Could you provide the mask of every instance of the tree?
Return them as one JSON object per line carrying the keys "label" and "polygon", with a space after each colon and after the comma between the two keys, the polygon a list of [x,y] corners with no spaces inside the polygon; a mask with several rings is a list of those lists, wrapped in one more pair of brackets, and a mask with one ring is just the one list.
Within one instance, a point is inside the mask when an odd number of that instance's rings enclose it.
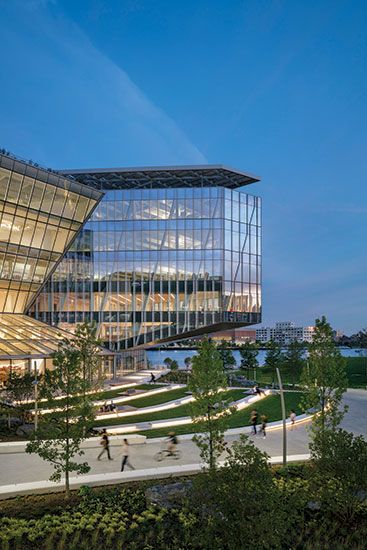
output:
{"label": "tree", "polygon": [[246,342],[240,346],[239,350],[241,358],[241,368],[249,372],[253,371],[255,372],[258,366],[258,362],[257,357],[259,352],[257,345],[250,342]]}
{"label": "tree", "polygon": [[[74,471],[78,474],[86,473],[91,469],[86,462],[79,463],[74,460],[74,456],[81,456],[85,453],[80,447],[94,418],[94,408],[92,403],[85,394],[86,390],[84,372],[81,363],[81,355],[80,350],[73,346],[69,340],[64,340],[59,343],[58,349],[53,356],[54,370],[47,370],[41,383],[40,396],[47,398],[51,408],[58,407],[57,411],[41,416],[37,432],[32,435],[31,441],[27,444],[26,453],[36,453],[44,460],[51,463],[55,469],[49,480],[59,481],[63,472],[65,475],[65,483],[66,499],[70,496],[69,474]],[[65,396],[61,401],[54,398],[61,393]]]}
{"label": "tree", "polygon": [[324,316],[320,319],[316,319],[315,330],[313,341],[309,347],[309,353],[308,368],[304,369],[301,378],[301,382],[306,392],[302,402],[305,409],[314,408],[320,409],[319,414],[314,416],[314,427],[323,431],[327,428],[335,429],[341,420],[347,408],[341,408],[341,402],[343,394],[346,390],[347,386],[346,363],[334,341],[332,328]]}
{"label": "tree", "polygon": [[317,472],[323,479],[330,478],[338,479],[340,482],[354,491],[361,489],[367,490],[367,441],[361,436],[357,436],[342,429],[335,430],[327,430],[322,434],[318,432],[310,444],[311,458],[316,468]]}
{"label": "tree", "polygon": [[362,329],[358,334],[358,343],[359,347],[363,348],[367,348],[367,329]]}
{"label": "tree", "polygon": [[169,357],[166,357],[163,362],[166,366],[168,368],[170,368],[172,361],[173,360]]}
{"label": "tree", "polygon": [[193,547],[208,548],[226,548],[230,549],[241,548],[281,548],[287,537],[289,525],[293,523],[298,512],[291,499],[285,500],[274,482],[272,472],[267,460],[267,455],[263,453],[245,436],[241,435],[239,441],[234,442],[224,466],[209,473],[198,474],[193,481],[192,491],[189,495],[189,510],[200,517],[200,531],[192,533],[199,538],[193,541]]}
{"label": "tree", "polygon": [[282,353],[280,345],[274,341],[269,342],[264,364],[266,368],[270,370],[273,380],[274,384],[276,377],[276,368],[280,368],[283,363],[284,359],[283,353]]}
{"label": "tree", "polygon": [[222,340],[220,344],[217,349],[218,349],[219,354],[223,364],[223,368],[226,369],[230,369],[236,365],[236,361],[231,350],[227,341],[223,340]]}
{"label": "tree", "polygon": [[93,387],[98,387],[101,376],[101,362],[100,349],[102,342],[97,337],[97,324],[93,322],[92,323],[84,322],[85,323],[78,324],[72,339],[72,344],[79,352],[80,363],[83,381],[85,387],[83,391],[83,395]]}
{"label": "tree", "polygon": [[170,367],[171,371],[177,371],[179,368],[178,362],[176,360],[172,360],[170,364]]}
{"label": "tree", "polygon": [[213,343],[205,339],[200,344],[197,355],[192,358],[192,371],[188,386],[194,398],[193,402],[190,407],[191,416],[198,432],[202,434],[196,434],[193,439],[199,447],[201,459],[209,465],[210,469],[214,469],[218,458],[223,451],[223,437],[229,416],[234,410],[228,408],[228,403],[224,398],[224,391],[227,386],[226,377],[224,373],[222,360],[218,351]]}
{"label": "tree", "polygon": [[314,431],[312,440],[310,444],[311,458],[313,465],[313,474],[310,480],[310,490],[314,500],[320,503],[323,513],[334,517],[344,517],[346,522],[353,524],[364,499],[367,486],[367,442],[362,436],[358,436],[341,429],[327,429]]}
{"label": "tree", "polygon": [[284,356],[284,369],[290,377],[293,388],[296,382],[299,378],[304,364],[303,356],[304,350],[304,345],[302,342],[294,341],[289,344],[287,351]]}
{"label": "tree", "polygon": [[192,357],[189,357],[189,356],[184,359],[184,365],[185,363],[186,370],[189,370],[192,362]]}
{"label": "tree", "polygon": [[29,414],[30,405],[34,397],[35,392],[34,387],[34,377],[29,373],[22,374],[12,373],[7,380],[6,391],[6,397],[11,402],[14,407],[13,412],[25,423]]}

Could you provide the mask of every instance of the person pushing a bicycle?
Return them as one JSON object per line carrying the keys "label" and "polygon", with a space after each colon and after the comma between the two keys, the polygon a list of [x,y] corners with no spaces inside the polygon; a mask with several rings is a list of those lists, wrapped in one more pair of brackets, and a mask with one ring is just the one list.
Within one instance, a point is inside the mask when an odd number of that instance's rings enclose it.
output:
{"label": "person pushing a bicycle", "polygon": [[173,432],[169,432],[167,440],[167,450],[170,456],[172,456],[175,454],[177,445],[178,445],[178,439],[175,433],[176,432],[171,431]]}

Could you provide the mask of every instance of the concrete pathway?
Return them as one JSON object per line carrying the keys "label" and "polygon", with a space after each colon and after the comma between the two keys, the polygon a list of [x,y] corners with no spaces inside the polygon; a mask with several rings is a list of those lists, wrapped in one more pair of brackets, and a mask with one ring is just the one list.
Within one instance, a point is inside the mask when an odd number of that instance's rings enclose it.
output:
{"label": "concrete pathway", "polygon": [[[0,486],[47,480],[52,472],[52,468],[36,455],[30,455],[23,453],[0,454]],[[179,460],[167,459],[159,463],[155,463],[154,456],[161,446],[163,441],[156,439],[147,440],[145,445],[131,445],[131,462],[137,470],[143,470],[170,466],[174,467],[198,464],[200,459],[197,447],[187,436],[182,436],[180,446],[183,457]],[[345,403],[350,407],[343,423],[343,427],[357,434],[367,435],[367,392],[363,390],[349,390],[345,397]],[[82,460],[87,460],[91,468],[90,475],[98,474],[113,473],[121,477],[122,482],[126,473],[119,474],[121,457],[120,448],[112,446],[111,453],[114,460],[109,462],[106,457],[100,461],[96,460],[100,448],[87,449]],[[288,455],[308,454],[308,435],[306,426],[302,423],[293,430],[287,429],[288,441]],[[282,456],[282,430],[277,430],[269,431],[266,440],[259,436],[252,437],[254,441],[260,449],[265,451],[272,457]],[[228,434],[226,438],[229,444],[238,439],[238,434]],[[144,470],[140,473],[144,476]]]}

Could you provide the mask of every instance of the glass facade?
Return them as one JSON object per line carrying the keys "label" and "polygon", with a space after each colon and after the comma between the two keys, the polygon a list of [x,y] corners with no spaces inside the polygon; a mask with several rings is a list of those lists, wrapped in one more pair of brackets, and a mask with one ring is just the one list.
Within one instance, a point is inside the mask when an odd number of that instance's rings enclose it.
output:
{"label": "glass facade", "polygon": [[84,222],[96,205],[101,195],[98,191],[80,184],[60,175],[23,162],[9,156],[0,154],[0,313],[23,313],[41,287],[41,286],[60,260],[64,252],[75,237]]}
{"label": "glass facade", "polygon": [[11,372],[23,373],[35,369],[41,372],[53,363],[50,355],[57,349],[58,341],[63,335],[60,330],[44,324],[23,314],[55,267],[102,196],[101,192],[78,183],[69,178],[20,160],[7,154],[0,153],[0,384],[4,383]]}
{"label": "glass facade", "polygon": [[123,350],[168,339],[181,338],[261,322],[261,202],[259,198],[237,190],[205,181],[205,186],[188,186],[184,180],[178,187],[179,175],[175,174],[175,186],[162,186],[161,181],[150,181],[148,189],[118,188],[118,181],[108,185],[102,200],[41,292],[29,313],[40,320],[70,330],[76,323],[93,319],[99,324],[101,338],[111,350]]}

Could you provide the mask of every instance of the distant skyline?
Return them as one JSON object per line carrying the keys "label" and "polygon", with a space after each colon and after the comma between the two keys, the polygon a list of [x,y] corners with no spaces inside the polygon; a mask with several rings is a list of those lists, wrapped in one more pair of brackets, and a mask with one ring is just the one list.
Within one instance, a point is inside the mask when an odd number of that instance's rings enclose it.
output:
{"label": "distant skyline", "polygon": [[178,2],[131,0],[94,0],[74,2],[70,0],[0,0],[2,35],[0,126],[0,145],[14,153],[53,168],[202,164],[223,164],[259,175],[262,181],[243,190],[263,197],[263,324],[267,326],[286,319],[306,326],[325,313],[334,328],[350,334],[367,326],[367,165],[366,161],[367,127],[367,4],[363,1],[325,0],[321,2],[273,0]]}

